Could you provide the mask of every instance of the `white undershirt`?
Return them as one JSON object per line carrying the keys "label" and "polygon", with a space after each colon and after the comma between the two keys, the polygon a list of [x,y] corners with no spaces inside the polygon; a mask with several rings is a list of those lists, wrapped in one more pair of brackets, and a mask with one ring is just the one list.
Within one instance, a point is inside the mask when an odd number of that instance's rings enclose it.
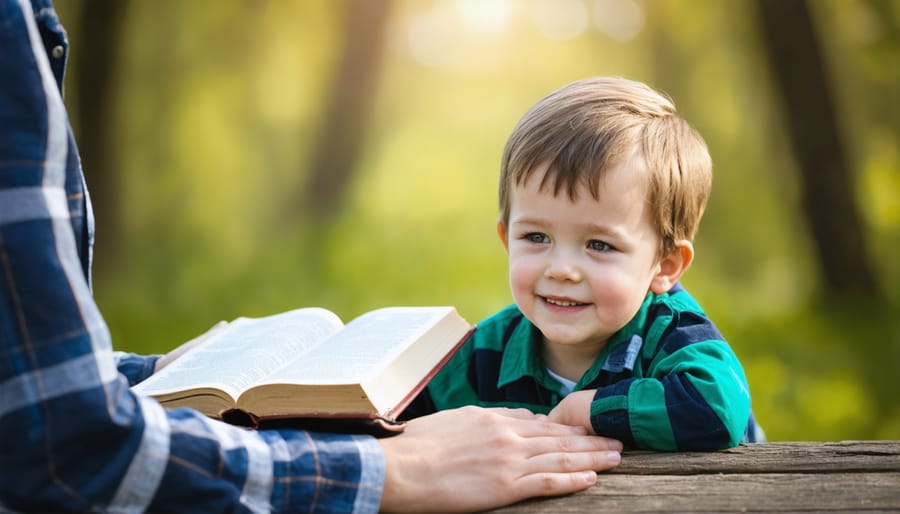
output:
{"label": "white undershirt", "polygon": [[568,379],[557,374],[548,368],[547,367],[547,372],[554,378],[562,384],[559,392],[562,396],[566,396],[571,393],[575,386],[576,382]]}

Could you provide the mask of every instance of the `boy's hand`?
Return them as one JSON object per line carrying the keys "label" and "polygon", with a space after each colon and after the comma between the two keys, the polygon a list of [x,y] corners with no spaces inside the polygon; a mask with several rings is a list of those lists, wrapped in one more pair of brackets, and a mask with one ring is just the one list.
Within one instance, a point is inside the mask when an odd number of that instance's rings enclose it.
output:
{"label": "boy's hand", "polygon": [[594,433],[590,418],[590,409],[593,398],[596,391],[592,389],[578,391],[571,393],[562,400],[548,415],[550,421],[563,424],[575,426],[585,427],[590,434]]}

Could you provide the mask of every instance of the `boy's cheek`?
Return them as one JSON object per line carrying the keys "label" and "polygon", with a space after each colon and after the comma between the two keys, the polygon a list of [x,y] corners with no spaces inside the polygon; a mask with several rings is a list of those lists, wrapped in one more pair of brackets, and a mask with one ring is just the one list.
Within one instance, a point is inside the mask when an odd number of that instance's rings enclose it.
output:
{"label": "boy's cheek", "polygon": [[511,262],[509,270],[509,281],[510,287],[513,293],[531,291],[534,285],[534,278],[531,268],[521,265],[521,263],[513,263]]}

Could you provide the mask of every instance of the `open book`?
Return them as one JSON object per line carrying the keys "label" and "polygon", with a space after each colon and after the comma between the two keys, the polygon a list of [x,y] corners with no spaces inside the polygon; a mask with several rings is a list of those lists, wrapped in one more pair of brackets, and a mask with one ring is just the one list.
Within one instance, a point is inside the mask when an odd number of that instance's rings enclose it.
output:
{"label": "open book", "polygon": [[160,371],[133,387],[134,392],[155,397],[166,407],[192,407],[209,416],[254,426],[264,421],[291,418],[351,418],[392,422],[468,337],[473,328],[453,307],[385,307],[364,314],[344,325],[335,313],[319,308],[303,308],[263,318],[239,318],[186,352]]}

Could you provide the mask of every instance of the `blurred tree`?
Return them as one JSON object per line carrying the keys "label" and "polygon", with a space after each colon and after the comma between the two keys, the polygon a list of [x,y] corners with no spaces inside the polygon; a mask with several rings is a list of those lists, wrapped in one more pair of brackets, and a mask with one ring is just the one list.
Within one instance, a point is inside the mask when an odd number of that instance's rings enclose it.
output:
{"label": "blurred tree", "polygon": [[646,31],[649,41],[647,53],[651,63],[649,67],[653,79],[650,85],[663,92],[671,99],[677,99],[676,106],[680,108],[683,99],[688,96],[685,90],[685,84],[682,78],[685,70],[689,63],[682,59],[682,54],[676,51],[677,45],[669,28],[670,13],[664,9],[666,4],[662,4],[661,8],[649,10],[647,14],[647,27]]}
{"label": "blurred tree", "polygon": [[343,32],[343,48],[337,63],[321,116],[321,120],[309,165],[310,181],[301,195],[306,201],[290,202],[294,205],[308,206],[317,220],[326,220],[339,211],[344,194],[347,190],[360,155],[365,146],[365,136],[378,82],[384,46],[384,35],[390,10],[390,0],[352,0],[346,3],[345,26]]}
{"label": "blurred tree", "polygon": [[861,218],[854,196],[855,182],[851,175],[838,129],[830,81],[825,69],[820,45],[815,32],[806,0],[759,0],[757,4],[764,49],[776,88],[781,97],[785,123],[801,177],[802,204],[817,251],[822,279],[828,290],[828,295],[853,299],[873,299],[879,296],[872,269],[867,257]]}
{"label": "blurred tree", "polygon": [[83,0],[76,22],[79,39],[72,44],[73,60],[77,62],[76,86],[78,93],[76,100],[77,120],[74,127],[96,217],[97,232],[104,234],[98,238],[95,250],[98,255],[102,254],[109,264],[114,266],[120,231],[120,209],[118,203],[121,194],[120,177],[114,162],[115,156],[113,150],[116,130],[113,122],[120,74],[118,50],[121,46],[121,33],[129,4],[128,0]]}

